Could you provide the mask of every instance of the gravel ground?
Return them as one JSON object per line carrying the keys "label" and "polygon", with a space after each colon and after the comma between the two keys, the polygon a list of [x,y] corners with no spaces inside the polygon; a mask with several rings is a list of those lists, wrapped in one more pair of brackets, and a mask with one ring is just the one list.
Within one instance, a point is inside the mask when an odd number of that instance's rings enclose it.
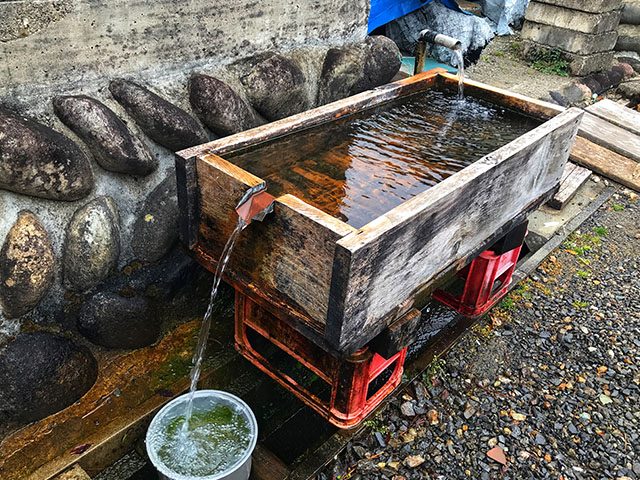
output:
{"label": "gravel ground", "polygon": [[445,356],[435,362],[423,378],[396,397],[317,479],[495,479],[640,479],[640,205],[635,194],[621,190],[588,220],[527,279]]}
{"label": "gravel ground", "polygon": [[530,67],[519,55],[520,42],[519,37],[515,36],[495,37],[483,51],[478,63],[468,68],[466,72],[469,78],[518,93],[541,99],[550,100],[549,90],[558,90],[571,81],[569,78],[540,72]]}

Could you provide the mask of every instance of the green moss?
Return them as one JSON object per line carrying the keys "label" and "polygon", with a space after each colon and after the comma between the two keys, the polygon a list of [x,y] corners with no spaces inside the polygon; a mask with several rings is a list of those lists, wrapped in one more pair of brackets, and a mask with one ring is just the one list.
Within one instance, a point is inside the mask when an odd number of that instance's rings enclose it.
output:
{"label": "green moss", "polygon": [[569,63],[565,60],[561,51],[557,49],[533,49],[528,55],[531,67],[543,73],[566,77],[569,75]]}

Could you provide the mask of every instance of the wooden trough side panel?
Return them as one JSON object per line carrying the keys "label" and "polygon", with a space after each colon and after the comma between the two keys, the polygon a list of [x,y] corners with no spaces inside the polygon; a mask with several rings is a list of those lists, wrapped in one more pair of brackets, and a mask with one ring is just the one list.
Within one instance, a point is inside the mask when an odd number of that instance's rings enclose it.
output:
{"label": "wooden trough side panel", "polygon": [[[276,199],[273,212],[262,222],[254,222],[245,229],[236,244],[227,271],[227,279],[237,286],[245,287],[283,309],[295,320],[304,324],[301,328],[305,333],[310,326],[322,332],[326,318],[333,254],[337,240],[356,230],[352,227],[289,195],[284,195]],[[263,181],[214,154],[197,158],[197,175],[200,193],[200,225],[196,249],[200,259],[209,268],[213,270],[224,245],[237,223],[235,206],[247,189]]]}
{"label": "wooden trough side panel", "polygon": [[425,192],[408,201],[338,242],[332,282],[330,311],[327,320],[327,339],[335,348],[347,351],[362,346],[382,330],[391,319],[388,315],[400,304],[409,302],[414,294],[480,245],[485,240],[557,188],[583,113],[579,109],[572,108],[457,173]]}

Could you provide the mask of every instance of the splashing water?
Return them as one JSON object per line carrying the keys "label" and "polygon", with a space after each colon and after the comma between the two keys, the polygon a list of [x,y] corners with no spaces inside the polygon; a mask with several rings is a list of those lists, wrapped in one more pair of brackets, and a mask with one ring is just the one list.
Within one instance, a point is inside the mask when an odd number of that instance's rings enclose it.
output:
{"label": "splashing water", "polygon": [[222,277],[234,246],[241,232],[248,225],[240,216],[238,222],[234,230],[230,236],[221,254],[215,273],[208,307],[204,316],[200,332],[196,349],[192,360],[193,364],[190,374],[191,379],[189,396],[181,431],[183,437],[187,435],[189,430],[193,411],[193,399],[201,372],[202,364],[211,325],[213,306]]}
{"label": "splashing water", "polygon": [[458,99],[464,99],[464,62],[463,53],[461,48],[453,49],[453,53],[457,61],[458,91]]}

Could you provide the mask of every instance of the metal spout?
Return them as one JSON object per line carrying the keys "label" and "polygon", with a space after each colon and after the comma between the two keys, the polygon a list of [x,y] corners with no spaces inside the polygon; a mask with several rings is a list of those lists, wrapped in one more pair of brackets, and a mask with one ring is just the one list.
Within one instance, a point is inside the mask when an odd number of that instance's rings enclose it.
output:
{"label": "metal spout", "polygon": [[236,207],[236,212],[242,219],[247,226],[253,221],[263,221],[266,216],[273,211],[273,205],[276,198],[266,192],[267,184],[264,182],[247,190]]}
{"label": "metal spout", "polygon": [[459,40],[449,36],[432,31],[428,29],[424,29],[419,33],[416,46],[414,71],[414,75],[423,72],[424,63],[426,56],[426,46],[427,42],[435,45],[439,45],[452,50],[458,50],[462,48],[462,42]]}

